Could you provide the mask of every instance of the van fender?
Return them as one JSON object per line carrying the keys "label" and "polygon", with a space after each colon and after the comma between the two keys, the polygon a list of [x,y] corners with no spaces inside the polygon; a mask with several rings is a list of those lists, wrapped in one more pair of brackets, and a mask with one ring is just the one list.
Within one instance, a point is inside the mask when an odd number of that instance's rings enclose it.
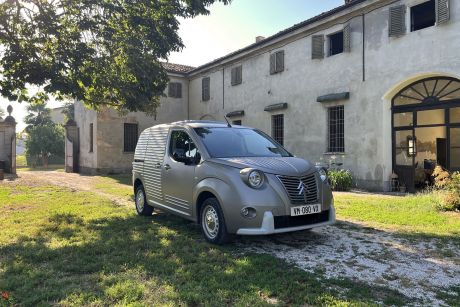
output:
{"label": "van fender", "polygon": [[220,179],[214,177],[210,177],[202,180],[195,186],[193,193],[193,200],[192,215],[198,222],[199,212],[197,212],[198,204],[198,199],[201,193],[205,192],[209,192],[213,194],[218,200],[221,205],[221,209],[223,210],[224,216],[228,217],[232,214],[230,209],[231,207],[229,201],[234,202],[239,202],[239,196],[231,185],[224,181]]}

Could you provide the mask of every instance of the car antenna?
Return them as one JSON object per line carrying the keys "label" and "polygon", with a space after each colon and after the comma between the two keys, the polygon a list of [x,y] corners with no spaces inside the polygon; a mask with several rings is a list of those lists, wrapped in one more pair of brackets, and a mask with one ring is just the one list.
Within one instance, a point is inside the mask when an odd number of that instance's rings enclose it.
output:
{"label": "car antenna", "polygon": [[227,127],[232,128],[232,127],[226,116],[224,114],[224,117],[227,123]]}

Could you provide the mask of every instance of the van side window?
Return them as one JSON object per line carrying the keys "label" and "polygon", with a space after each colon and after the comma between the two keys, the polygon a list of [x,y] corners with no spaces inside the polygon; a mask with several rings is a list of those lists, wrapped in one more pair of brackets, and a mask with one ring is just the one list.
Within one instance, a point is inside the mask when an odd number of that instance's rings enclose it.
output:
{"label": "van side window", "polygon": [[186,132],[181,130],[175,130],[177,131],[172,131],[171,136],[169,148],[169,154],[175,161],[182,162],[186,164],[196,164],[199,162],[200,156],[197,148],[192,140]]}

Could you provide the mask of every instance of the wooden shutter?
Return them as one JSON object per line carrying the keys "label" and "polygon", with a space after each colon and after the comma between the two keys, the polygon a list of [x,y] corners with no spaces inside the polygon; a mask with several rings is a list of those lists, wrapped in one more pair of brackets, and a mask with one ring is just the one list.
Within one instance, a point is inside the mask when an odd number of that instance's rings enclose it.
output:
{"label": "wooden shutter", "polygon": [[450,19],[450,9],[449,4],[450,6],[450,1],[448,0],[437,0],[436,3],[436,19],[437,25],[443,24],[449,21]]}
{"label": "wooden shutter", "polygon": [[275,67],[276,65],[276,53],[274,53],[270,55],[270,74],[272,74],[276,73]]}
{"label": "wooden shutter", "polygon": [[276,57],[275,70],[276,72],[280,72],[284,71],[284,51],[277,51],[276,54],[275,59]]}
{"label": "wooden shutter", "polygon": [[313,35],[312,38],[312,59],[323,59],[324,57],[324,35]]}
{"label": "wooden shutter", "polygon": [[232,87],[234,85],[236,85],[236,68],[237,67],[231,69],[231,83]]}
{"label": "wooden shutter", "polygon": [[240,84],[242,83],[242,65],[240,65],[237,70],[237,83]]}
{"label": "wooden shutter", "polygon": [[176,83],[176,87],[175,96],[177,98],[182,98],[182,83],[178,83],[180,82]]}
{"label": "wooden shutter", "polygon": [[174,87],[174,83],[172,83],[170,82],[168,86],[168,96],[170,97],[174,97],[175,90]]}
{"label": "wooden shutter", "polygon": [[202,100],[204,101],[208,101],[210,98],[210,78],[208,77],[202,79]]}
{"label": "wooden shutter", "polygon": [[406,12],[406,6],[404,5],[398,5],[400,6],[390,7],[389,12],[389,36],[392,37],[397,37],[405,34],[406,32],[406,22],[405,18]]}
{"label": "wooden shutter", "polygon": [[343,30],[343,51],[346,52],[350,52],[351,50],[351,29],[349,24],[345,26]]}

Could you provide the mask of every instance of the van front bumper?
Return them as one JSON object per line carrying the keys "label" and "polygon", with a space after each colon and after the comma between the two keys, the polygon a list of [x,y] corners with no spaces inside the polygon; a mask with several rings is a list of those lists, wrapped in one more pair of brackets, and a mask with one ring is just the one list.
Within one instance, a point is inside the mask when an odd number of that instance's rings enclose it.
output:
{"label": "van front bumper", "polygon": [[275,228],[275,223],[273,213],[270,211],[265,211],[264,214],[261,226],[260,228],[242,228],[238,229],[236,233],[239,235],[264,235],[289,232],[304,230],[334,224],[336,219],[335,214],[335,209],[333,205],[331,205],[329,211],[329,215],[328,220],[324,222],[306,225],[291,227]]}

